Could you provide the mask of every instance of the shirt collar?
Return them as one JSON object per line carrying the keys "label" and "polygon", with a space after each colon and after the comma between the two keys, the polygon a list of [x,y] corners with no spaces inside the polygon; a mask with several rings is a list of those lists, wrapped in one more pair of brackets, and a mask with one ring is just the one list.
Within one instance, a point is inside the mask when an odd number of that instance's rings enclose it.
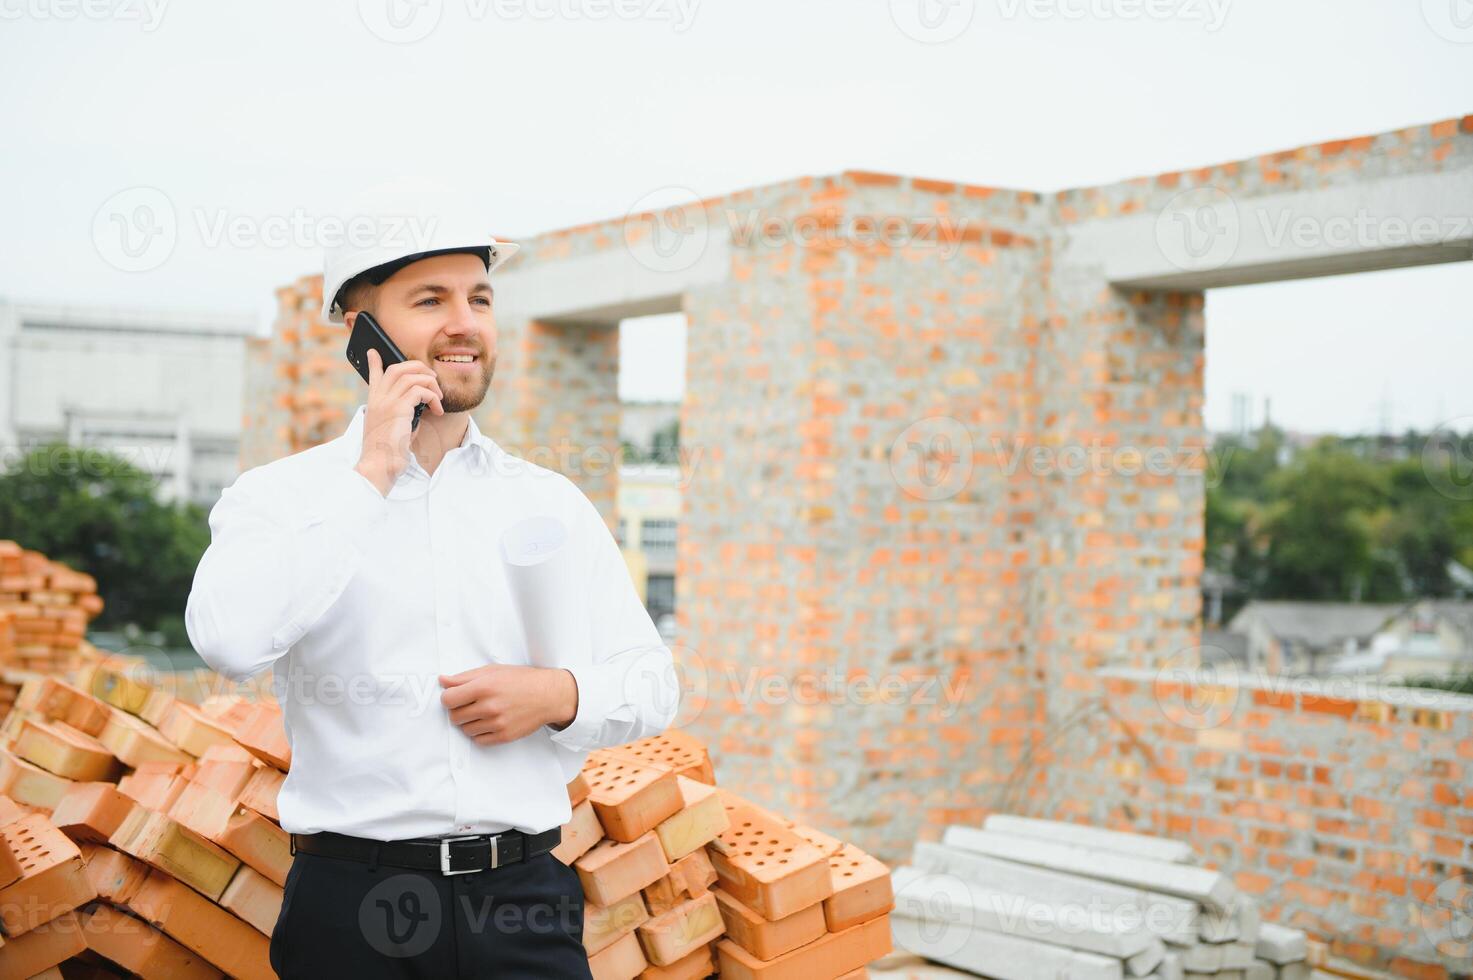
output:
{"label": "shirt collar", "polygon": [[[358,406],[353,417],[339,439],[342,443],[344,454],[349,462],[355,462],[361,457],[367,404]],[[468,416],[467,430],[459,447],[477,447],[482,453],[486,462],[494,461],[502,451],[498,444],[490,437],[481,432],[474,418]]]}

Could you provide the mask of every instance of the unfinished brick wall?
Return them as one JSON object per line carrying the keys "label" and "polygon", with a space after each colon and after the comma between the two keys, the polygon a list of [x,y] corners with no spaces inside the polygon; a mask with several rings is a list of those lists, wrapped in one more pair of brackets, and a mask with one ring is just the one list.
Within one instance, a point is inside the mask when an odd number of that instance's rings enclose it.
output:
{"label": "unfinished brick wall", "polygon": [[[1353,207],[1363,182],[1473,172],[1473,117],[1052,196],[861,172],[789,181],[699,202],[683,215],[708,233],[724,268],[662,299],[611,282],[608,301],[550,315],[536,307],[560,291],[528,277],[561,269],[565,295],[603,258],[633,251],[649,215],[634,215],[526,239],[498,283],[500,359],[491,397],[476,421],[506,448],[568,473],[614,521],[618,316],[680,308],[688,316],[687,396],[681,414],[684,489],[677,561],[678,654],[688,693],[680,721],[712,745],[722,783],[894,862],[921,833],[1004,809],[1101,821],[1121,829],[1171,831],[1163,814],[1129,804],[1170,789],[1154,768],[1125,779],[1085,778],[1064,762],[1060,736],[1094,708],[1096,671],[1183,666],[1196,661],[1202,564],[1204,291],[1197,279],[1144,289],[1122,284],[1097,234],[1124,219],[1161,213],[1184,189],[1212,188],[1246,205],[1283,192],[1336,191],[1335,207]],[[248,439],[255,464],[342,429],[320,424],[363,393],[345,362],[307,371],[316,279],[284,291],[271,392],[276,440]],[[1410,765],[1408,743],[1368,728],[1337,763],[1349,775],[1365,751]],[[1273,722],[1288,747],[1320,737],[1315,712],[1282,712]],[[1473,854],[1441,855],[1433,838],[1411,838],[1415,854],[1473,867]],[[1364,940],[1369,959],[1395,960],[1397,939],[1387,932]],[[1235,850],[1221,858],[1226,869],[1256,875],[1254,860]],[[1243,268],[1234,282],[1311,273]],[[1330,889],[1331,865],[1309,867],[1309,887]],[[1142,742],[1169,737],[1141,715]],[[1393,265],[1438,259],[1369,257]],[[310,394],[319,385],[352,396]]]}
{"label": "unfinished brick wall", "polygon": [[1470,963],[1458,954],[1460,935],[1450,909],[1473,888],[1468,841],[1473,840],[1473,795],[1467,769],[1473,762],[1473,699],[1430,691],[1354,692],[1275,680],[1211,686],[1151,671],[1122,669],[1075,676],[1067,684],[1083,709],[1044,742],[1032,764],[1048,771],[1048,780],[1019,801],[1027,811],[1104,826],[1142,830],[1189,841],[1210,861],[1233,874],[1237,886],[1261,902],[1265,918],[1301,929],[1329,944],[1336,955],[1400,975],[1443,978],[1467,973]]}

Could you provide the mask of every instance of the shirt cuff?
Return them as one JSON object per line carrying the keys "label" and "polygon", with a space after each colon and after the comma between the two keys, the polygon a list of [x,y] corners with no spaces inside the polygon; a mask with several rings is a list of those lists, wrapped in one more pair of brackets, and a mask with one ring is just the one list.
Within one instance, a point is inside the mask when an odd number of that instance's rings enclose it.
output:
{"label": "shirt cuff", "polygon": [[594,668],[587,666],[565,667],[573,676],[577,689],[577,707],[575,718],[562,731],[547,727],[553,741],[567,749],[577,752],[585,752],[597,747],[598,737],[610,709],[608,704],[609,692],[600,690],[604,686],[598,684],[593,674]]}

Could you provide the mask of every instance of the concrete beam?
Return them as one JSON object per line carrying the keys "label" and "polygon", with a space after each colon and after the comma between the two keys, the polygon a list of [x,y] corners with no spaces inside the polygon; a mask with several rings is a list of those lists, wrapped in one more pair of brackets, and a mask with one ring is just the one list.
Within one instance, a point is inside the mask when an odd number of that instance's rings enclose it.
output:
{"label": "concrete beam", "polygon": [[1161,209],[1119,218],[1084,222],[1068,227],[1062,263],[1103,268],[1106,280],[1120,288],[1183,291],[1473,260],[1473,168],[1458,171],[1360,180],[1348,186],[1251,196],[1235,195],[1210,187],[1186,190]]}
{"label": "concrete beam", "polygon": [[1196,860],[1191,845],[1181,841],[1141,834],[1108,830],[1074,823],[1029,818],[1007,814],[992,814],[984,820],[984,829],[1021,836],[1089,847],[1166,862],[1186,863]]}
{"label": "concrete beam", "polygon": [[1066,844],[1059,844],[972,828],[953,826],[944,831],[943,844],[994,857],[1122,884],[1192,900],[1210,909],[1230,911],[1238,894],[1236,888],[1225,875],[1209,869],[1102,852]]}
{"label": "concrete beam", "polygon": [[506,316],[557,322],[612,324],[629,317],[679,312],[683,295],[694,289],[726,281],[730,268],[729,242],[724,236],[712,234],[697,255],[681,255],[678,262],[664,262],[644,246],[616,247],[584,255],[542,262],[497,273],[496,282],[498,312]]}

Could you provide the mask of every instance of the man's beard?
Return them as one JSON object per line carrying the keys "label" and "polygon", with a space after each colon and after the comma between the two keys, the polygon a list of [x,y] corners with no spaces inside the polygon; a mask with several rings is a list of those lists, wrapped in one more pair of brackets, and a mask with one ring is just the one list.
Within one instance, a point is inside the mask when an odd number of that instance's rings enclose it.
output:
{"label": "man's beard", "polygon": [[443,394],[442,407],[446,413],[470,411],[479,406],[484,400],[493,377],[496,363],[496,356],[492,355],[489,359],[483,357],[477,362],[484,365],[481,378],[477,380],[467,380],[457,384],[448,383],[441,378],[441,386]]}

